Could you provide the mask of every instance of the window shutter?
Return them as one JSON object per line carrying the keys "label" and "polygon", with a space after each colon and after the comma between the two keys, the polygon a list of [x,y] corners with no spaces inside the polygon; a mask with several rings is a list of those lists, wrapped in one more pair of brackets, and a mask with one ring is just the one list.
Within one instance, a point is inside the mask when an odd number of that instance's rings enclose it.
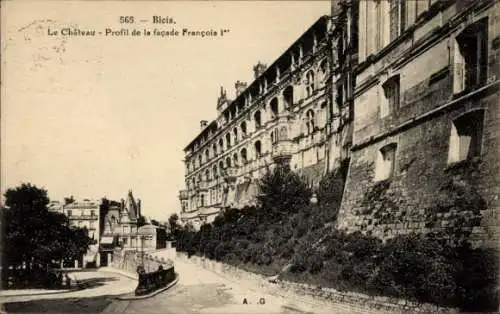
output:
{"label": "window shutter", "polygon": [[451,46],[452,52],[451,59],[453,71],[453,93],[459,93],[465,89],[465,60],[460,50],[459,42],[455,39],[452,39],[452,48]]}

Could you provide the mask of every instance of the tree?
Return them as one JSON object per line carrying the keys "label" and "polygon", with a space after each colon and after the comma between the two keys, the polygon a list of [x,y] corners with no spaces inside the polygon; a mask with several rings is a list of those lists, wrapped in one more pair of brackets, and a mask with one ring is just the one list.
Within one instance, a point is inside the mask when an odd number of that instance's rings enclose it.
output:
{"label": "tree", "polygon": [[168,227],[167,225],[170,235],[170,237],[177,240],[179,233],[180,230],[179,217],[177,213],[171,214],[168,220]]}
{"label": "tree", "polygon": [[259,188],[260,194],[257,196],[257,200],[260,207],[272,215],[276,216],[296,212],[301,208],[303,208],[308,205],[312,194],[310,189],[300,178],[297,174],[290,170],[289,166],[278,166],[272,171],[270,171],[265,174],[260,181]]}
{"label": "tree", "polygon": [[62,214],[50,211],[46,208],[49,202],[46,191],[28,183],[12,189],[8,189],[4,194],[6,207],[1,209],[1,222],[3,235],[2,268],[7,269],[11,266],[15,268],[25,265],[27,269],[47,269],[52,260],[73,259],[86,252],[93,240],[88,237],[86,230],[69,226],[69,218]]}

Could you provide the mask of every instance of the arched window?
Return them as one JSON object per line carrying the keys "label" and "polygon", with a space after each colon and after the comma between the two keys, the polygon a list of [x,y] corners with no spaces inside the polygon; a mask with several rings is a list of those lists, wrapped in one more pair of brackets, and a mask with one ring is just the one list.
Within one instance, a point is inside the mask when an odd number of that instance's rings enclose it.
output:
{"label": "arched window", "polygon": [[244,120],[241,124],[241,129],[242,137],[246,136],[247,132],[247,128],[246,123]]}
{"label": "arched window", "polygon": [[285,107],[288,108],[292,106],[293,106],[293,96],[294,98],[293,90],[293,86],[289,85],[283,92],[283,96],[285,104]]}
{"label": "arched window", "polygon": [[226,136],[226,143],[228,150],[231,146],[231,137],[230,133],[227,133]]}
{"label": "arched window", "polygon": [[273,118],[277,117],[278,113],[279,113],[278,104],[278,100],[276,97],[272,99],[270,103],[271,117]]}
{"label": "arched window", "polygon": [[255,147],[255,154],[256,158],[257,158],[261,157],[262,153],[261,148],[261,141],[256,141],[254,145]]}
{"label": "arched window", "polygon": [[238,165],[238,154],[236,153],[234,153],[233,158],[233,164],[236,168]]}
{"label": "arched window", "polygon": [[205,151],[205,160],[208,161],[209,161],[210,157],[209,151],[207,148]]}
{"label": "arched window", "polygon": [[198,157],[198,165],[201,166],[202,164],[202,157],[201,153]]}
{"label": "arched window", "polygon": [[306,78],[306,89],[307,97],[311,96],[313,94],[314,90],[314,74],[312,70],[311,70],[307,73]]}
{"label": "arched window", "polygon": [[234,143],[237,143],[238,141],[238,129],[235,127],[233,130]]}
{"label": "arched window", "polygon": [[217,147],[216,143],[213,143],[212,148],[214,158],[216,155],[217,157]]}
{"label": "arched window", "polygon": [[223,161],[221,161],[223,160],[219,161],[219,171],[221,174],[224,168],[225,168],[224,165]]}
{"label": "arched window", "polygon": [[218,177],[217,165],[214,165],[213,168],[212,172],[213,174],[214,179],[217,179]]}
{"label": "arched window", "polygon": [[287,128],[284,126],[282,126],[279,131],[279,135],[277,135],[278,139],[281,140],[287,140],[288,138],[287,132]]}
{"label": "arched window", "polygon": [[228,157],[226,159],[226,167],[229,168],[231,167],[231,159],[232,158]]}
{"label": "arched window", "polygon": [[207,182],[211,180],[210,176],[210,172],[208,168],[205,172],[205,179]]}
{"label": "arched window", "polygon": [[306,122],[307,134],[309,134],[313,133],[315,128],[314,119],[314,113],[311,109],[307,111],[306,116]]}
{"label": "arched window", "polygon": [[261,115],[260,111],[256,111],[258,112],[255,112],[254,117],[255,125],[255,129],[256,129],[260,128],[262,124],[261,123]]}
{"label": "arched window", "polygon": [[328,62],[325,58],[320,64],[320,69],[321,73],[323,76],[327,74],[326,73],[328,68]]}
{"label": "arched window", "polygon": [[247,152],[246,148],[243,148],[240,153],[242,162],[244,163],[242,164],[246,164],[248,160],[247,157]]}
{"label": "arched window", "polygon": [[219,141],[219,152],[222,153],[224,149],[224,143],[222,137]]}

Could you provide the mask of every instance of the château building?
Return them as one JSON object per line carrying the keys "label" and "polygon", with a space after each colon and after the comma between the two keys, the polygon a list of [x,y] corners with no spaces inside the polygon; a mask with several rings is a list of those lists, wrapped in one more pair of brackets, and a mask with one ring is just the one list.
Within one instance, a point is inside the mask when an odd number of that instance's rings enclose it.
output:
{"label": "ch\u00e2teau building", "polygon": [[108,265],[112,260],[113,250],[118,247],[124,251],[148,251],[157,249],[157,228],[145,221],[141,222],[145,225],[140,222],[142,203],[140,199],[135,199],[131,190],[129,190],[127,197],[119,202],[109,201],[108,207],[103,219],[103,229],[100,242],[100,264],[103,266]]}
{"label": "ch\u00e2teau building", "polygon": [[358,50],[353,97],[354,130],[349,171],[337,226],[352,231],[360,230],[384,238],[413,231],[422,232],[446,227],[460,221],[470,228],[474,239],[488,243],[500,243],[498,238],[500,181],[499,120],[500,9],[498,1],[451,1],[421,0],[417,1],[377,0],[371,1],[342,1],[349,7],[358,9]]}
{"label": "ch\u00e2teau building", "polygon": [[179,197],[182,205],[181,220],[198,226],[205,221],[210,222],[222,208],[231,207],[239,208],[254,204],[257,191],[257,180],[279,163],[286,163],[312,186],[317,185],[323,174],[337,165],[349,152],[350,112],[343,107],[339,108],[335,102],[332,81],[337,56],[334,52],[331,35],[332,17],[322,16],[278,58],[268,66],[259,62],[254,67],[254,81],[249,84],[239,81],[235,82],[236,96],[234,100],[228,99],[226,90],[222,88],[216,105],[217,118],[211,121],[200,121],[201,131],[185,148],[185,190],[181,190]]}

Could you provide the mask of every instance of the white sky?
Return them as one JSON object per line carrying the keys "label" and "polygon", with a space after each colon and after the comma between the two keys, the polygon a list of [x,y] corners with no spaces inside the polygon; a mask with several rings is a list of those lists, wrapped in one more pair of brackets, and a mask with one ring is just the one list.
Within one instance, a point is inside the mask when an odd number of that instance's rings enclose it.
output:
{"label": "white sky", "polygon": [[[47,189],[51,199],[60,200],[70,195],[80,198],[125,198],[128,189],[132,189],[135,197],[142,199],[144,214],[158,220],[166,220],[171,213],[181,211],[177,192],[184,187],[183,148],[199,133],[199,120],[216,118],[216,101],[221,85],[226,88],[230,97],[234,96],[234,81],[241,80],[251,83],[253,76],[252,66],[260,60],[269,65],[322,15],[329,14],[330,1],[202,2],[133,1],[85,2],[37,1],[3,2],[2,23],[2,98],[1,124],[2,156],[1,183],[2,192],[23,182],[29,182]],[[172,16],[177,22],[176,27],[210,29],[229,28],[230,32],[222,38],[169,38],[99,37],[91,38],[47,36],[47,28],[56,29],[68,26],[105,31],[106,27],[121,29],[118,19],[122,15],[134,15],[136,20],[151,19],[153,15]],[[139,22],[129,28],[169,28],[171,27]]]}

